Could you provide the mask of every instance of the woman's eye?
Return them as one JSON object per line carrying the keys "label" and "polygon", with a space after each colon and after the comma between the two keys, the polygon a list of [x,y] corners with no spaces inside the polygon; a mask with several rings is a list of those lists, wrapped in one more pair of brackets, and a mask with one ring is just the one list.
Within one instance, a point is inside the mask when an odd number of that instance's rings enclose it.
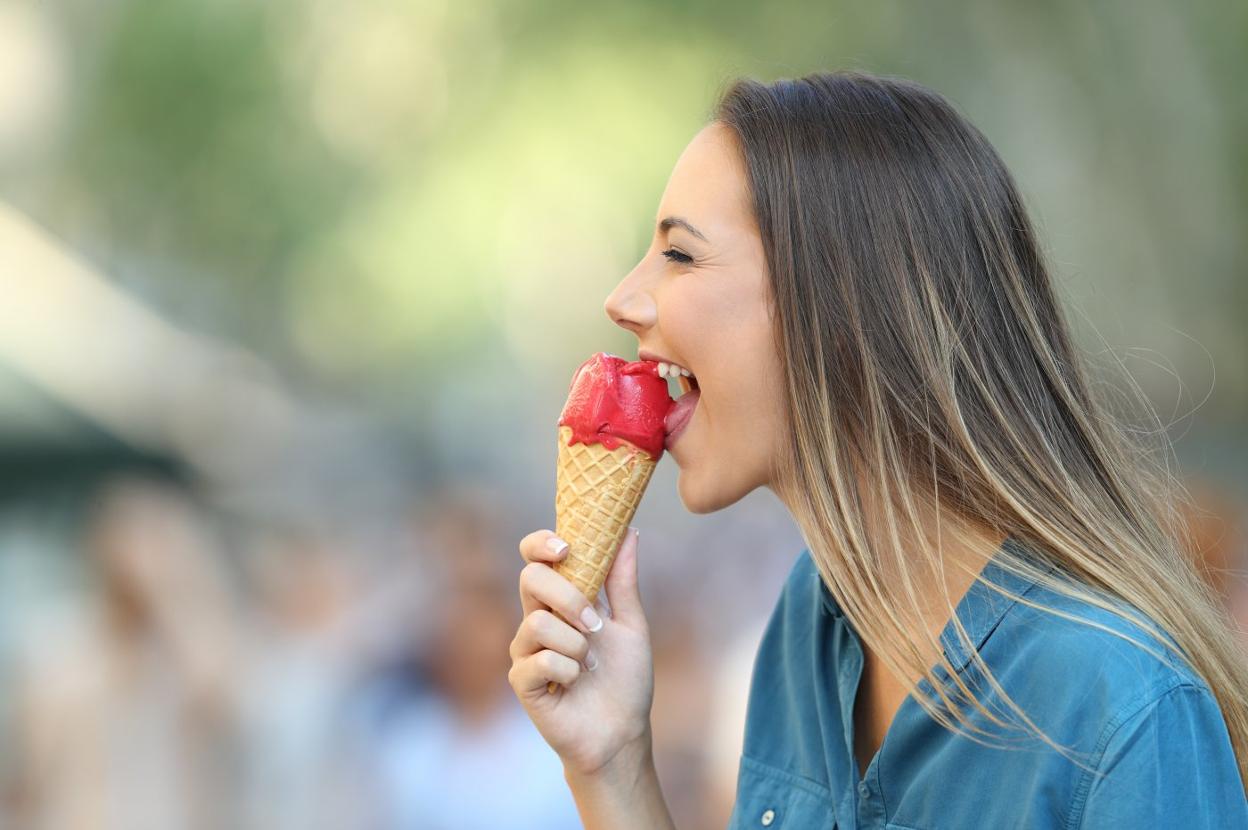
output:
{"label": "woman's eye", "polygon": [[669,249],[661,252],[664,257],[671,261],[688,264],[693,261],[691,257],[675,249]]}

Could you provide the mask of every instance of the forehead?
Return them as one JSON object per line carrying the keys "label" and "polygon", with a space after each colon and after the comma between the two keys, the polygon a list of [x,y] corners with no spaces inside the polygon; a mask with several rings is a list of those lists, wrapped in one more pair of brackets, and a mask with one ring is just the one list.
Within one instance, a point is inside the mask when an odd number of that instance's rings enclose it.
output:
{"label": "forehead", "polygon": [[658,219],[671,215],[683,216],[705,233],[711,242],[723,241],[753,224],[749,203],[749,186],[734,135],[729,129],[716,121],[702,129],[693,137],[676,162],[661,201]]}

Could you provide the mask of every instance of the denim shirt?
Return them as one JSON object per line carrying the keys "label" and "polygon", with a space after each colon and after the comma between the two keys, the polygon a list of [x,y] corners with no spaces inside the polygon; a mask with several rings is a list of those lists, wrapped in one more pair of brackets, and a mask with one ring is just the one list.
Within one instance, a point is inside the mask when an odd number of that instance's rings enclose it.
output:
{"label": "denim shirt", "polygon": [[[911,694],[904,699],[864,776],[853,754],[853,708],[863,664],[862,642],[822,582],[807,548],[798,556],[765,629],[753,669],[735,803],[728,829],[811,830],[890,828],[901,830],[963,830],[969,828],[1248,828],[1248,804],[1225,722],[1208,684],[1144,630],[1100,608],[1071,599],[1004,570],[994,554],[981,576],[1026,599],[1118,630],[1166,655],[1164,662],[1112,634],[1029,607],[975,581],[954,610],[994,677],[1034,723],[1095,773],[1083,769],[1038,739],[1006,734],[972,709],[972,723],[993,731],[989,747],[949,731],[929,716]],[[973,665],[950,619],[940,637],[945,654],[982,703],[1008,721],[1012,713]],[[918,689],[935,701],[933,688],[924,678]],[[935,677],[957,690],[940,666]]]}

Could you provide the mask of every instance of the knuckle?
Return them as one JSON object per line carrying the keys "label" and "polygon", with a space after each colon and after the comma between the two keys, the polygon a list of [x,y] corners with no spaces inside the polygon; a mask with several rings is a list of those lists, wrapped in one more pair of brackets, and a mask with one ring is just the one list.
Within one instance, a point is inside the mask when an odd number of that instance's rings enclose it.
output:
{"label": "knuckle", "polygon": [[538,579],[541,571],[548,566],[543,563],[535,561],[530,561],[522,568],[520,576],[521,580],[527,584],[532,584],[534,579]]}
{"label": "knuckle", "polygon": [[527,639],[540,641],[541,637],[542,622],[539,616],[543,609],[531,611],[524,619],[521,626],[521,632],[526,635]]}
{"label": "knuckle", "polygon": [[555,621],[553,614],[548,609],[537,609],[530,613],[528,621],[530,630],[536,635],[548,634],[553,628]]}
{"label": "knuckle", "polygon": [[568,682],[576,678],[579,672],[577,663],[570,657],[554,650],[547,650],[547,673],[552,677]]}
{"label": "knuckle", "polygon": [[536,655],[535,658],[538,667],[545,676],[553,676],[556,674],[557,664],[555,652],[548,650],[544,650]]}
{"label": "knuckle", "polygon": [[568,657],[554,650],[548,649],[541,653],[542,660],[540,665],[544,676],[565,682],[569,682],[577,676],[575,661]]}
{"label": "knuckle", "polygon": [[534,586],[535,568],[536,563],[531,561],[522,568],[519,577],[519,582],[521,590],[531,594]]}

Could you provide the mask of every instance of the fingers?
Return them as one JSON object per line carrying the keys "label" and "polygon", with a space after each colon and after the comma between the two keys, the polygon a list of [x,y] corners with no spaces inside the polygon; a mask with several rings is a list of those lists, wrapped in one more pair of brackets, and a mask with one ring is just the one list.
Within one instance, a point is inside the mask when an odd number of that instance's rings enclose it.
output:
{"label": "fingers", "polygon": [[545,695],[547,684],[553,682],[568,686],[575,682],[581,673],[581,666],[576,660],[551,650],[543,650],[514,663],[508,675],[509,682],[518,695],[530,695],[539,692]]}
{"label": "fingers", "polygon": [[639,539],[639,531],[634,527],[630,527],[609,571],[604,584],[604,592],[612,608],[612,614],[621,621],[628,622],[645,618],[638,590],[638,568],[637,563]]}
{"label": "fingers", "polygon": [[556,537],[553,531],[546,529],[542,529],[533,532],[523,537],[519,544],[520,553],[526,562],[548,562],[553,563],[565,559],[568,551],[568,543]]}
{"label": "fingers", "polygon": [[523,613],[526,618],[532,611],[548,607],[560,615],[579,631],[586,634],[601,630],[603,621],[581,592],[569,581],[543,562],[530,562],[521,571],[519,582]]}
{"label": "fingers", "polygon": [[577,631],[546,609],[538,609],[525,617],[511,643],[510,654],[513,661],[519,661],[545,649],[549,649],[583,663],[596,666],[595,660],[587,660],[590,645],[586,636]]}

